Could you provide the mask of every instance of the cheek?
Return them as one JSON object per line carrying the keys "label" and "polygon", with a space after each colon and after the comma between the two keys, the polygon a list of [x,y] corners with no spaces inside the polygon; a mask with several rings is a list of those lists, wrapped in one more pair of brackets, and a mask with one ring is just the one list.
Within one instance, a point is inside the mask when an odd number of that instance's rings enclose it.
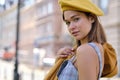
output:
{"label": "cheek", "polygon": [[84,21],[79,24],[79,26],[80,24],[79,29],[86,33],[89,33],[92,27],[92,24],[91,23],[87,21]]}
{"label": "cheek", "polygon": [[87,25],[88,31],[90,31],[92,27],[92,23],[88,23],[88,27]]}

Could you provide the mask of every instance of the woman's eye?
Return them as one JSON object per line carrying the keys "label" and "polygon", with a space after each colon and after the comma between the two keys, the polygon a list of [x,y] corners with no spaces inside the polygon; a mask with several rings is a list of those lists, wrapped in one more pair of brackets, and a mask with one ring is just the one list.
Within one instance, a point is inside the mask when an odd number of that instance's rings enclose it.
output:
{"label": "woman's eye", "polygon": [[71,22],[66,22],[66,25],[69,25],[70,23]]}
{"label": "woman's eye", "polygon": [[79,20],[81,18],[76,18],[72,20],[75,21],[75,22]]}

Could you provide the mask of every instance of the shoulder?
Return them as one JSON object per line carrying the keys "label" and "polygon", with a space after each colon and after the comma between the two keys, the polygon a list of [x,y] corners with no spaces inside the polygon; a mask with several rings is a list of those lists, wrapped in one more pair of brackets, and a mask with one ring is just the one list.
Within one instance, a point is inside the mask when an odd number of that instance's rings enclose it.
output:
{"label": "shoulder", "polygon": [[95,50],[87,43],[85,44],[84,44],[78,47],[77,50],[77,55],[82,55],[91,54],[95,53]]}
{"label": "shoulder", "polygon": [[98,72],[98,65],[99,65],[98,61],[97,57],[98,58],[95,50],[88,44],[84,44],[78,47],[76,53],[77,51],[76,55],[76,59],[77,57],[76,61],[75,65],[76,63],[76,68],[77,68],[79,73],[81,77],[86,79],[86,80],[90,79],[88,80],[95,80],[96,78],[95,74],[96,75],[98,74],[95,72]]}
{"label": "shoulder", "polygon": [[76,51],[77,54],[76,55],[78,61],[82,61],[84,63],[85,62],[89,62],[87,61],[92,62],[96,62],[97,56],[96,51],[93,49],[95,48],[93,48],[87,43],[88,44],[84,44],[78,47]]}

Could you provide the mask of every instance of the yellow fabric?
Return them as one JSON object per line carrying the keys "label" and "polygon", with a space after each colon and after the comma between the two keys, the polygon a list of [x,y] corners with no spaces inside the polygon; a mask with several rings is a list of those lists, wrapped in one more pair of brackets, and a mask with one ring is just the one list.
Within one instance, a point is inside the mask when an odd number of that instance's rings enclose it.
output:
{"label": "yellow fabric", "polygon": [[[105,62],[103,71],[102,76],[103,77],[112,77],[117,74],[118,70],[118,67],[116,62],[117,62],[116,54],[115,51],[111,45],[107,43],[106,42],[103,46],[104,50],[104,61],[105,59],[104,63]],[[59,68],[63,61],[71,58],[73,56],[69,56],[66,58],[58,58],[55,63],[55,64],[50,70],[48,74],[46,75],[44,80],[58,80],[57,75],[57,71],[58,73]]]}
{"label": "yellow fabric", "polygon": [[112,77],[118,73],[117,59],[117,56],[115,51],[113,47],[112,49],[112,46],[110,44],[106,43],[103,45],[104,49],[104,57],[105,55],[104,61],[104,63],[105,61],[104,66],[102,74],[102,77]]}
{"label": "yellow fabric", "polygon": [[63,61],[71,58],[73,56],[69,56],[66,58],[58,58],[56,61],[54,66],[50,69],[49,73],[45,76],[44,80],[58,80],[57,75],[57,71],[58,73],[59,68]]}
{"label": "yellow fabric", "polygon": [[59,2],[62,12],[63,12],[67,10],[75,10],[79,11],[88,12],[92,13],[98,16],[103,16],[104,15],[103,11],[94,4],[89,0],[59,0]]}

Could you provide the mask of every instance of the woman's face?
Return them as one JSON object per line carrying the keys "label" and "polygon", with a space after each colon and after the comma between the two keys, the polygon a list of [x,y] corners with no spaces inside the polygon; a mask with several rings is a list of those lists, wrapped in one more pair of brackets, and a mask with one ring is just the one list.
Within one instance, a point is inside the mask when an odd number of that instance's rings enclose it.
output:
{"label": "woman's face", "polygon": [[93,21],[92,17],[87,17],[84,13],[76,11],[65,11],[64,14],[64,19],[68,27],[68,29],[72,36],[76,38],[78,40],[82,41],[86,41],[87,40],[87,36],[91,29]]}

